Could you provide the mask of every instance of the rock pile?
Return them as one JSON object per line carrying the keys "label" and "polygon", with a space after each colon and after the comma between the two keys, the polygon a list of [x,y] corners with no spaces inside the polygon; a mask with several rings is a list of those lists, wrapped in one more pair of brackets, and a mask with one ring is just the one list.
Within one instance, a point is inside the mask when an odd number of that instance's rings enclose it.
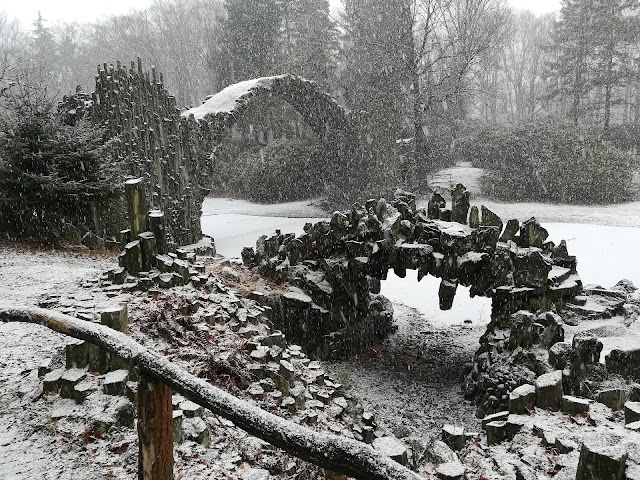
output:
{"label": "rock pile", "polygon": [[108,271],[108,281],[114,285],[113,290],[126,289],[148,290],[155,286],[164,288],[191,283],[198,285],[206,282],[208,278],[204,273],[205,269],[204,263],[196,261],[196,255],[215,255],[215,246],[211,237],[205,237],[195,244],[178,248],[172,242],[168,242],[166,234],[164,213],[156,210],[148,210],[144,189],[144,183],[141,177],[125,182],[129,228],[120,232],[121,240],[121,252],[118,259],[119,268]]}
{"label": "rock pile", "polygon": [[[79,293],[72,302],[54,295],[41,302],[42,307],[54,308],[126,332],[138,339],[144,332],[144,344],[173,359],[185,359],[194,373],[219,380],[230,376],[231,389],[237,396],[250,400],[267,410],[310,427],[370,443],[379,438],[391,438],[387,431],[378,427],[374,415],[364,411],[362,404],[316,361],[312,361],[298,345],[288,343],[287,337],[272,324],[273,310],[249,298],[237,295],[223,281],[239,282],[244,268],[225,260],[217,260],[189,254],[188,265],[206,262],[206,271],[200,274],[206,281],[195,280],[166,289],[153,286],[148,290],[137,288],[141,278],[130,276],[125,284],[112,284],[107,272],[97,282],[87,281],[83,286],[93,291],[93,300]],[[95,398],[100,399],[103,413],[109,411],[105,406],[114,404],[112,419],[103,423],[101,436],[113,426],[130,427],[133,420],[119,420],[117,413],[124,408],[131,419],[135,418],[136,387],[134,371],[118,358],[113,358],[86,342],[73,342],[65,351],[67,368],[53,368],[51,363],[43,367],[43,373],[55,378],[46,378],[45,388],[52,396],[62,390],[63,380],[70,384],[61,398],[68,396],[79,407],[74,407],[73,415],[90,422]],[[174,441],[178,444],[189,441],[206,446],[213,435],[211,427],[218,421],[212,414],[179,396],[174,394]],[[103,293],[113,302],[128,301],[128,306],[120,305],[104,308]],[[127,311],[135,312],[132,320]]]}
{"label": "rock pile", "polygon": [[[37,371],[43,382],[43,393],[49,396],[59,393],[59,401],[54,403],[52,416],[54,420],[67,417],[85,418],[90,424],[89,428],[93,435],[104,435],[113,427],[133,427],[135,416],[136,373],[122,358],[104,351],[92,344],[84,341],[76,340],[66,346],[64,354],[64,366],[55,369],[52,360],[43,363]],[[102,312],[101,319],[92,318],[92,320],[124,333],[128,327],[127,305],[115,305]],[[73,400],[77,407],[68,401]]]}
{"label": "rock pile", "polygon": [[[473,362],[469,364],[464,388],[466,397],[476,400],[478,418],[507,409],[510,394],[520,391],[521,385],[534,384],[541,376],[560,371],[562,378],[562,392],[567,395],[575,395],[598,400],[619,410],[626,399],[624,392],[629,390],[629,383],[637,379],[640,355],[640,348],[631,345],[623,348],[613,348],[601,362],[603,344],[594,332],[602,331],[605,335],[615,324],[595,329],[576,331],[572,338],[565,342],[565,328],[574,330],[577,324],[583,325],[596,318],[611,317],[613,311],[619,311],[624,303],[628,311],[634,312],[632,295],[626,293],[617,286],[610,290],[599,287],[585,289],[566,306],[573,307],[588,304],[588,310],[583,308],[581,317],[576,316],[576,308],[570,308],[557,312],[549,311],[534,313],[524,310],[512,314],[507,318],[493,318],[481,340]],[[632,334],[621,324],[616,331],[615,335]],[[555,395],[552,406],[557,407],[561,404],[561,396]],[[623,322],[633,322],[636,317],[632,315]]]}
{"label": "rock pile", "polygon": [[511,219],[504,230],[502,220],[484,206],[479,210],[470,206],[469,194],[460,183],[452,192],[452,208],[446,208],[446,200],[436,192],[425,209],[416,208],[415,195],[401,190],[396,190],[393,201],[387,202],[384,198],[368,200],[364,205],[355,203],[350,210],[334,213],[330,220],[307,225],[300,236],[279,233],[259,238],[255,248],[247,247],[242,252],[243,262],[265,277],[294,286],[272,302],[273,310],[282,312],[280,328],[310,354],[320,358],[335,358],[360,352],[383,339],[393,329],[391,305],[379,295],[380,281],[386,279],[389,268],[402,278],[408,269],[418,270],[418,280],[427,275],[440,277],[439,299],[442,310],[451,308],[458,284],[470,287],[472,295],[484,295],[493,298],[493,318],[496,323],[508,322],[510,314],[522,309],[537,311],[541,306],[564,305],[580,293],[582,285],[576,271],[576,259],[568,254],[564,241],[558,246],[546,241],[548,234],[534,218],[522,223]]}
{"label": "rock pile", "polygon": [[522,414],[506,411],[497,413],[483,420],[484,435],[466,442],[460,453],[468,478],[490,478],[498,473],[507,478],[533,479],[547,477],[582,480],[590,479],[638,479],[640,456],[638,434],[630,424],[621,424],[616,413],[604,405],[594,402],[564,396],[560,412],[543,411],[535,408]]}
{"label": "rock pile", "polygon": [[[536,478],[536,474],[545,473],[552,476],[562,473],[559,478],[574,478],[578,480],[636,478],[640,464],[639,439],[637,431],[640,423],[633,423],[637,417],[639,403],[628,401],[624,404],[625,418],[623,424],[616,413],[617,407],[611,408],[602,402],[563,394],[563,371],[557,370],[538,377],[533,384],[525,384],[512,391],[508,400],[508,409],[485,417],[482,422],[489,454],[505,465],[500,465],[501,471],[510,471],[507,467],[515,468],[517,478]],[[460,449],[468,456],[470,447],[468,443]],[[608,394],[601,398],[606,402]],[[509,452],[509,456],[504,455],[503,450]]]}

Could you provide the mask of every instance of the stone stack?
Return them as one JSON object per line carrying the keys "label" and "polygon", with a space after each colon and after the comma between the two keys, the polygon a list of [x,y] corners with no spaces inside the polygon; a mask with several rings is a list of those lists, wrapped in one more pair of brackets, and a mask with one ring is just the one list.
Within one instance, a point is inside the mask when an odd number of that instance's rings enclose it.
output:
{"label": "stone stack", "polygon": [[167,240],[164,212],[157,210],[148,211],[145,196],[145,183],[142,178],[126,181],[125,188],[127,199],[128,218],[130,227],[121,232],[121,252],[118,259],[119,268],[107,271],[107,279],[115,288],[133,288],[147,290],[155,285],[165,288],[188,284],[204,284],[208,278],[204,273],[204,264],[196,260],[197,255],[215,256],[215,245],[210,237],[205,237],[195,244],[178,248]]}
{"label": "stone stack", "polygon": [[[129,382],[135,379],[135,372],[128,363],[118,356],[105,351],[90,342],[75,340],[65,346],[65,367],[52,370],[49,365],[39,368],[39,376],[43,377],[43,392],[49,395],[59,393],[60,399],[73,399],[75,403],[84,405],[89,419],[93,424],[94,431],[104,434],[113,426],[133,427],[135,413],[134,402],[135,382]],[[128,323],[127,305],[115,305],[101,310],[100,323],[122,333],[127,333]],[[62,409],[62,411],[74,412],[72,410]]]}
{"label": "stone stack", "polygon": [[[613,349],[601,363],[602,343],[594,333],[587,331],[576,333],[570,343],[564,341],[565,324],[561,315],[555,312],[545,312],[534,314],[529,311],[523,310],[504,318],[493,319],[482,338],[473,362],[469,365],[465,382],[465,394],[468,399],[475,398],[477,405],[477,416],[482,417],[509,408],[521,413],[532,408],[530,386],[536,385],[536,406],[555,410],[567,408],[567,413],[585,411],[584,401],[595,400],[615,410],[621,410],[627,400],[632,397],[634,376],[636,349],[630,348],[626,350]],[[589,309],[604,312],[611,304],[606,298],[601,305],[599,295],[589,296]],[[579,321],[572,311],[562,313],[573,326]],[[552,399],[546,402],[540,398],[540,391],[553,392]],[[548,375],[554,375],[554,381],[547,385]],[[585,314],[584,319],[590,318]]]}
{"label": "stone stack", "polygon": [[[211,108],[207,108],[208,103],[181,113],[175,98],[165,89],[163,75],[154,68],[146,72],[139,58],[128,67],[118,62],[114,65],[104,64],[98,68],[94,92],[90,97],[80,92],[65,98],[61,108],[71,123],[87,113],[96,124],[106,127],[109,137],[116,139],[112,146],[112,156],[125,160],[126,174],[133,178],[143,177],[146,181],[143,188],[150,207],[165,212],[166,235],[169,242],[176,245],[196,244],[202,236],[200,220],[202,203],[213,182],[214,174],[211,156],[255,98],[276,96],[291,104],[304,118],[321,140],[334,162],[329,183],[341,192],[353,191],[353,179],[339,172],[346,165],[355,166],[362,158],[360,137],[353,125],[353,119],[338,102],[319,88],[315,83],[293,75],[282,75],[245,81],[240,95],[236,85],[231,86],[235,100],[231,106],[227,100],[222,107],[213,99]],[[130,241],[138,241],[136,232]]]}
{"label": "stone stack", "polygon": [[[110,136],[119,138],[112,148],[114,157],[126,158],[126,174],[133,178],[145,177],[144,193],[152,208],[166,212],[166,234],[170,242],[176,244],[193,244],[201,239],[200,219],[202,203],[209,187],[210,164],[204,158],[214,149],[201,134],[208,130],[207,126],[181,117],[175,98],[164,88],[163,77],[154,69],[144,72],[140,58],[128,68],[119,62],[114,65],[103,64],[96,76],[95,93],[86,109],[93,121],[106,127]],[[132,241],[137,241],[138,232],[134,232]]]}
{"label": "stone stack", "polygon": [[[277,321],[280,328],[309,353],[324,358],[349,355],[365,350],[385,337],[393,329],[391,305],[379,296],[380,283],[391,269],[402,278],[409,269],[417,270],[419,279],[430,274],[441,279],[439,296],[441,309],[451,308],[458,285],[470,286],[472,295],[483,295],[493,298],[493,317],[496,323],[508,322],[510,314],[522,309],[536,311],[540,305],[562,305],[580,293],[582,284],[574,268],[556,265],[555,257],[565,266],[570,259],[558,252],[554,244],[546,241],[547,233],[533,217],[522,225],[516,220],[509,221],[508,241],[500,243],[503,221],[486,207],[481,208],[482,216],[477,218],[478,209],[470,207],[469,194],[461,184],[452,191],[452,205],[449,209],[443,196],[434,194],[426,209],[417,209],[415,195],[398,189],[390,202],[383,198],[369,200],[363,205],[355,203],[350,210],[334,212],[330,220],[306,225],[302,235],[279,233],[259,238],[255,247],[246,247],[242,253],[243,262],[267,278],[295,286],[269,303],[273,310],[283,312]],[[536,327],[536,335],[542,335],[546,344],[562,333],[556,320],[545,318]]]}

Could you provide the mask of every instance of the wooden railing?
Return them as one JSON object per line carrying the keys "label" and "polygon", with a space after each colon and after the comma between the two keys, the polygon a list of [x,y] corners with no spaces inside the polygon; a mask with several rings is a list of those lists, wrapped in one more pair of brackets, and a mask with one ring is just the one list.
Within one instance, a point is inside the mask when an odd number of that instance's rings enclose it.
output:
{"label": "wooden railing", "polygon": [[78,319],[54,311],[38,308],[0,307],[0,322],[25,322],[39,324],[66,335],[92,343],[109,352],[116,354],[136,368],[139,374],[138,403],[139,466],[138,475],[139,480],[173,480],[172,390],[220,416],[233,422],[239,428],[297,457],[324,468],[364,480],[384,480],[388,479],[417,480],[423,478],[366,444],[354,440],[315,431],[279,417],[231,395],[190,374],[158,353],[145,348],[130,337],[107,327]]}

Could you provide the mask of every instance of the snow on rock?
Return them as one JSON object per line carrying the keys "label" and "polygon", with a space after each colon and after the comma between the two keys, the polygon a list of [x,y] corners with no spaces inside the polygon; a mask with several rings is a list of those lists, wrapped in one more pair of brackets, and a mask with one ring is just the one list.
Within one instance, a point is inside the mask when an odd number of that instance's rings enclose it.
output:
{"label": "snow on rock", "polygon": [[452,236],[462,237],[466,237],[470,235],[472,230],[468,225],[461,224],[456,222],[449,222],[438,220],[434,220],[433,223],[438,226],[441,231],[446,234]]}
{"label": "snow on rock", "polygon": [[241,478],[243,480],[269,480],[271,477],[268,470],[260,469],[256,469],[252,468],[248,469],[242,473]]}
{"label": "snow on rock", "polygon": [[231,85],[225,88],[205,101],[202,105],[187,110],[181,113],[182,116],[187,118],[193,114],[196,120],[204,119],[208,115],[215,115],[219,113],[229,113],[235,110],[241,100],[255,89],[264,89],[271,90],[273,83],[276,79],[286,77],[284,75],[280,76],[264,77],[244,81]]}
{"label": "snow on rock", "polygon": [[612,434],[605,434],[599,432],[596,434],[585,438],[582,444],[579,462],[576,475],[576,480],[586,480],[592,478],[625,478],[625,470],[628,453],[625,445],[621,443],[622,437]]}
{"label": "snow on rock", "polygon": [[464,479],[465,467],[459,462],[447,462],[449,463],[440,464],[437,469],[437,474],[439,479],[453,480]]}
{"label": "snow on rock", "polygon": [[402,443],[395,438],[391,437],[381,437],[375,439],[372,444],[373,448],[381,453],[404,465],[407,465],[407,449]]}

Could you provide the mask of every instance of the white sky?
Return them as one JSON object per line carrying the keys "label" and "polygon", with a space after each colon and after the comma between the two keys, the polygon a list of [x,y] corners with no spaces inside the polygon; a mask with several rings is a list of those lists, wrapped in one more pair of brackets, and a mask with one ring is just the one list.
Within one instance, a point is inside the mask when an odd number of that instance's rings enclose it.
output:
{"label": "white sky", "polygon": [[510,5],[514,8],[519,9],[524,9],[533,11],[537,14],[543,14],[551,12],[560,10],[560,0],[507,0]]}
{"label": "white sky", "polygon": [[93,21],[110,14],[121,14],[126,13],[133,9],[141,9],[151,4],[152,0],[0,0],[0,10],[5,10],[11,18],[18,18],[24,26],[30,28],[37,17],[37,12],[40,10],[46,22],[84,22]]}
{"label": "white sky", "polygon": [[[127,13],[129,10],[143,8],[151,4],[153,0],[0,0],[0,10],[6,11],[10,18],[18,18],[24,26],[30,28],[37,15],[38,10],[41,10],[44,19],[51,22],[85,22],[95,20],[108,14],[118,14]],[[531,10],[539,14],[550,12],[560,8],[560,0],[507,0],[514,8]],[[341,0],[330,0],[332,6],[339,5]]]}

